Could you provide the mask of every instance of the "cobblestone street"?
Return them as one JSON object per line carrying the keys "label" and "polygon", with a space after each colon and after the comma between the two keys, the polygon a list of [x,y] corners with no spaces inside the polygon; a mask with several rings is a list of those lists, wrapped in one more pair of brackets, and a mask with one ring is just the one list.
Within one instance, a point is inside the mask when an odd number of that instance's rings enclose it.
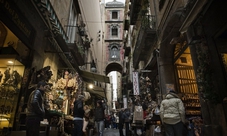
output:
{"label": "cobblestone street", "polygon": [[[104,136],[119,136],[119,130],[118,129],[114,129],[108,128],[109,129],[105,129],[104,134]],[[123,130],[123,132],[124,132],[124,131]]]}

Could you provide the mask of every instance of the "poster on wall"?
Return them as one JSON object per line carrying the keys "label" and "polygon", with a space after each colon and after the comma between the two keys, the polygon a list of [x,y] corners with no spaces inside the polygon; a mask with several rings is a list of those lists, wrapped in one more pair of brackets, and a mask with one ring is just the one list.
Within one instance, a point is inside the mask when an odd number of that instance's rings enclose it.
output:
{"label": "poster on wall", "polygon": [[139,72],[133,72],[133,87],[134,95],[139,95],[140,94],[139,87],[138,73]]}
{"label": "poster on wall", "polygon": [[174,85],[175,84],[166,84],[166,90],[168,94],[170,90],[175,90]]}

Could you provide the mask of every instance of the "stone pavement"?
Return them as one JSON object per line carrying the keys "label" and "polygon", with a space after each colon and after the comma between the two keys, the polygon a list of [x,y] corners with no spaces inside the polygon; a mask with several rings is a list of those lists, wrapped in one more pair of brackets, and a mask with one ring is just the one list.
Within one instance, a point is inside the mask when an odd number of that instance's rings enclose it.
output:
{"label": "stone pavement", "polygon": [[[118,129],[114,129],[108,128],[107,130],[107,127],[104,131],[104,135],[102,136],[119,136],[119,130]],[[161,133],[156,133],[152,134],[144,134],[140,136],[143,136],[147,135],[154,136],[165,136]],[[125,136],[125,131],[123,128],[123,132]],[[133,133],[132,136],[134,136]]]}
{"label": "stone pavement", "polygon": [[[107,128],[104,130],[104,136],[119,136],[119,129],[115,129]],[[124,130],[123,131],[124,133]]]}

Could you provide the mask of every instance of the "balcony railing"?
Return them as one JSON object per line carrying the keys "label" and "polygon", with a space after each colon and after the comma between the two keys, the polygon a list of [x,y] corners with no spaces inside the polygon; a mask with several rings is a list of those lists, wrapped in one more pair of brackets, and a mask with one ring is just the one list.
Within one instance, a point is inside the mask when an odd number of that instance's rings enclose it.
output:
{"label": "balcony railing", "polygon": [[51,3],[50,0],[33,0],[33,1],[35,4],[37,8],[45,20],[46,22],[49,26],[49,27],[55,35],[61,34],[63,38],[66,42],[68,41],[68,37],[67,37],[66,33],[63,28],[60,21],[59,20],[57,14],[55,12],[54,8],[53,8]]}
{"label": "balcony railing", "polygon": [[156,29],[156,20],[154,15],[143,15],[141,18],[141,27],[144,29],[150,28],[151,29]]}
{"label": "balcony railing", "polygon": [[77,63],[78,63],[78,66],[83,66],[85,64],[84,57],[84,48],[82,44],[78,43],[68,43],[68,46]]}
{"label": "balcony railing", "polygon": [[153,43],[155,42],[156,36],[156,25],[155,16],[151,15],[143,15],[142,17],[141,15],[141,20],[139,24],[138,22],[139,28],[138,33],[136,34],[134,43],[135,47],[133,54],[133,67],[136,68],[140,60],[146,61],[144,57],[144,56],[149,55],[154,46]]}

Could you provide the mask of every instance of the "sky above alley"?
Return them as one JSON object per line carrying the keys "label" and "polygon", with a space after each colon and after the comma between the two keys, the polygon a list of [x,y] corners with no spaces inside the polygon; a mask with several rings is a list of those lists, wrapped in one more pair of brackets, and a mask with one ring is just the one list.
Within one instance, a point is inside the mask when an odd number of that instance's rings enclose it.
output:
{"label": "sky above alley", "polygon": [[[114,0],[105,0],[106,4],[108,2],[112,2]],[[117,1],[125,3],[125,0],[115,0]]]}

